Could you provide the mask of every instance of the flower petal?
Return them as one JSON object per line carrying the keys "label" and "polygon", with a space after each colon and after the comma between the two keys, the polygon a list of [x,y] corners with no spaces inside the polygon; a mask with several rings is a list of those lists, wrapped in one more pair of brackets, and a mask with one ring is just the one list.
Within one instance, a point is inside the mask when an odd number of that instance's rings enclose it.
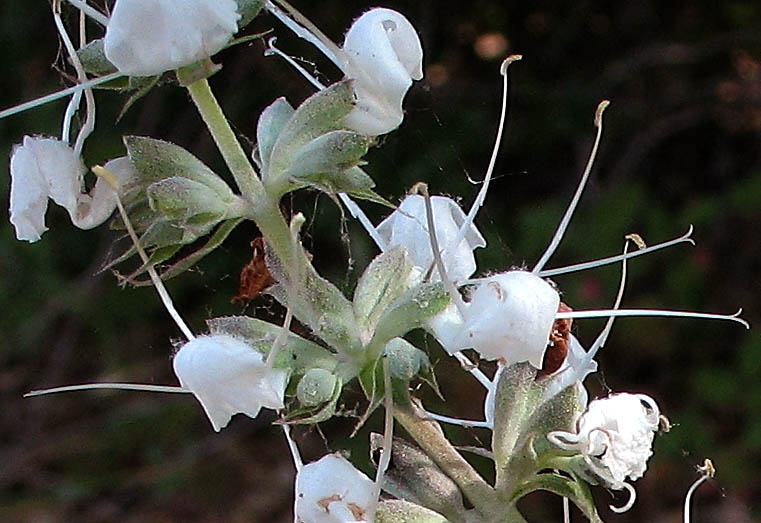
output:
{"label": "flower petal", "polygon": [[240,16],[237,12],[237,3],[233,0],[117,0],[105,34],[105,55],[122,73],[133,76],[149,76],[176,69],[213,55],[224,47],[238,30],[237,21]]}
{"label": "flower petal", "polygon": [[211,422],[215,431],[219,431],[226,426],[234,414],[241,413],[253,418],[257,416],[261,408],[281,409],[284,405],[283,400],[288,374],[286,370],[269,368],[264,361],[262,354],[242,341],[227,335],[213,335],[195,338],[181,347],[174,357],[173,364],[174,370],[182,386],[190,390],[200,402]]}

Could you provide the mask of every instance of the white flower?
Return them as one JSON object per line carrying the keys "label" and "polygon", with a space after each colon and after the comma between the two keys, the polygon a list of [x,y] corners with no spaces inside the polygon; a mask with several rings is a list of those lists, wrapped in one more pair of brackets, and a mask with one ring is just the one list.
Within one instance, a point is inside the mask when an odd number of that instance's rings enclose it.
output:
{"label": "white flower", "polygon": [[348,115],[345,121],[350,128],[362,134],[373,136],[387,133],[397,128],[403,120],[402,101],[413,81],[422,79],[422,47],[415,29],[403,15],[390,9],[376,8],[365,13],[354,22],[346,34],[342,49],[344,54],[338,58],[344,63],[342,69],[348,78],[354,79],[354,87],[357,98],[356,108]]}
{"label": "white flower", "polygon": [[176,69],[211,56],[221,50],[238,30],[237,22],[240,17],[235,0],[117,0],[107,27],[104,44],[106,57],[122,73],[133,76],[149,76]]}
{"label": "white flower", "polygon": [[[15,147],[10,161],[11,181],[10,210],[10,221],[15,226],[17,239],[36,242],[46,230],[45,217],[49,198],[59,205],[67,209],[73,223],[79,228],[90,229],[104,222],[112,213],[116,205],[116,194],[104,179],[98,179],[90,193],[83,193],[84,185],[83,177],[87,170],[78,154],[65,143],[56,139],[25,136],[22,144]],[[135,175],[131,163],[126,158],[113,160],[106,165],[116,176],[120,183],[126,183]]]}
{"label": "white flower", "polygon": [[[485,246],[485,240],[474,225],[470,226],[462,241],[457,245],[451,245],[456,239],[461,226],[467,217],[454,200],[441,196],[432,196],[431,200],[432,212],[435,230],[448,278],[454,282],[462,281],[470,277],[476,270],[476,262],[473,252],[476,248]],[[402,247],[406,248],[415,266],[425,273],[433,266],[434,259],[428,227],[427,217],[424,197],[419,195],[407,195],[398,208],[381,223],[377,229],[387,248]],[[438,270],[434,267],[433,276],[438,279]]]}
{"label": "white flower", "polygon": [[371,511],[376,501],[375,483],[352,465],[348,460],[337,454],[329,454],[317,461],[303,466],[296,476],[296,517],[303,523],[339,523],[368,522],[373,520]]}
{"label": "white flower", "polygon": [[191,391],[201,404],[212,424],[215,431],[219,431],[226,426],[234,414],[241,413],[253,418],[257,416],[261,408],[280,409],[284,407],[283,398],[288,376],[286,370],[269,368],[265,362],[261,353],[242,341],[227,335],[212,335],[198,337],[186,343],[175,355],[173,361],[174,370],[182,386]]}
{"label": "white flower", "polygon": [[658,406],[652,398],[642,394],[618,393],[605,398],[592,401],[587,410],[578,420],[576,434],[560,431],[554,431],[548,434],[548,439],[563,449],[577,451],[583,456],[591,471],[610,487],[616,489],[626,488],[625,479],[637,480],[645,473],[647,461],[652,454],[652,443],[660,421],[660,414]]}
{"label": "white flower", "polygon": [[582,407],[586,407],[588,403],[588,393],[583,383],[587,375],[597,371],[597,362],[588,356],[587,352],[575,336],[569,334],[567,357],[559,369],[549,378],[553,381],[549,386],[545,394],[545,399],[549,399],[562,391],[569,386],[574,384],[578,387],[580,402]]}
{"label": "white flower", "polygon": [[481,281],[471,295],[470,301],[466,306],[463,323],[460,329],[450,324],[448,331],[451,338],[445,341],[445,348],[450,351],[472,347],[486,360],[500,359],[506,365],[527,361],[537,369],[542,369],[543,359],[560,301],[557,291],[543,279],[529,272],[516,270],[494,275]]}

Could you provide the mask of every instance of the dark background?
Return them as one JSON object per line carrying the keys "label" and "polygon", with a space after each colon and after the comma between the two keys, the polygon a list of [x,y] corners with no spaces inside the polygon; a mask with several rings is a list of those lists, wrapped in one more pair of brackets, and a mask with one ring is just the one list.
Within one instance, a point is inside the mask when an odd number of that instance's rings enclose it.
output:
{"label": "dark background", "polygon": [[[693,223],[697,247],[681,246],[632,261],[625,305],[726,312],[745,307],[744,317],[758,327],[761,286],[761,4],[752,1],[683,3],[667,8],[660,2],[443,2],[420,0],[385,3],[405,14],[421,33],[427,78],[414,86],[407,99],[405,124],[367,155],[378,192],[395,202],[413,182],[427,181],[432,192],[460,196],[468,206],[478,190],[466,178],[480,179],[489,161],[499,110],[501,57],[522,52],[524,61],[513,65],[511,115],[492,188],[478,222],[490,245],[476,253],[482,273],[535,262],[551,237],[581,173],[594,137],[593,114],[599,100],[610,99],[601,149],[589,188],[551,267],[618,253],[626,233],[637,232],[650,244],[680,235]],[[254,420],[239,416],[217,435],[190,397],[128,392],[89,392],[22,400],[29,389],[94,381],[125,381],[173,385],[170,356],[180,335],[150,288],[120,289],[112,275],[98,272],[115,236],[105,227],[83,232],[73,227],[62,209],[52,205],[48,215],[49,230],[37,244],[18,243],[6,219],[0,226],[0,513],[9,521],[290,521],[293,471],[286,446],[270,412]],[[624,501],[597,488],[602,517],[611,521],[680,521],[683,496],[695,477],[694,466],[711,456],[718,470],[716,480],[698,492],[694,521],[749,522],[761,515],[761,415],[761,338],[735,324],[695,320],[620,319],[599,357],[601,372],[587,380],[592,397],[610,390],[650,393],[675,425],[670,433],[657,438],[646,476],[637,482],[638,502],[627,515],[612,515],[604,506]],[[99,93],[98,132],[86,143],[85,160],[89,166],[123,154],[119,136],[132,133],[163,138],[185,146],[221,173],[225,171],[206,131],[183,90],[167,84],[140,100],[120,123],[113,123],[125,98]],[[46,1],[9,0],[0,6],[1,104],[3,108],[61,88],[59,45]],[[285,95],[295,105],[312,92],[310,86],[278,58],[264,58],[262,40],[219,54],[223,69],[211,82],[242,140],[249,146],[258,113],[277,96]],[[242,313],[243,306],[230,304],[256,229],[247,224],[193,271],[169,283],[170,291],[195,332],[202,333],[206,317]],[[303,211],[310,219],[305,241],[321,271],[348,291],[375,251],[353,222],[343,225],[332,201],[305,191],[284,202],[287,209]],[[436,366],[447,402],[430,406],[445,414],[479,419],[482,391],[431,341],[420,337]],[[614,300],[620,267],[556,277],[566,302],[577,309],[609,306]],[[353,419],[337,419],[316,430],[295,432],[308,460],[338,448],[352,448],[365,463],[367,429],[349,442]],[[59,135],[63,101],[0,121],[3,159],[25,134]],[[370,3],[331,0],[297,6],[335,40]],[[282,50],[315,61],[326,82],[339,79],[340,73],[266,15],[247,28],[246,35],[274,27]],[[560,500],[538,494],[525,502],[533,522],[560,520]],[[575,334],[589,346],[603,322],[588,320],[574,323]],[[277,318],[281,310],[262,297],[244,312]],[[488,441],[485,432],[451,432],[457,443],[472,445]],[[346,393],[346,409],[362,408],[359,391]],[[368,203],[365,208],[378,221],[385,211]],[[3,206],[7,209],[9,178],[1,185]]]}

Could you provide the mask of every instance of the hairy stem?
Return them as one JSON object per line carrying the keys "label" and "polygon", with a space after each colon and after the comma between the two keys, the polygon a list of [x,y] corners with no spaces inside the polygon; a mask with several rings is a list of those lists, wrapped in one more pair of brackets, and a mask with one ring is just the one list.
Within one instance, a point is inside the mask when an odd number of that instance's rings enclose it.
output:
{"label": "hairy stem", "polygon": [[407,390],[396,389],[394,394],[395,402],[394,416],[415,441],[456,484],[482,516],[482,521],[489,521],[492,516],[505,508],[500,505],[494,490],[459,453],[446,438],[438,423],[420,415],[412,403]]}

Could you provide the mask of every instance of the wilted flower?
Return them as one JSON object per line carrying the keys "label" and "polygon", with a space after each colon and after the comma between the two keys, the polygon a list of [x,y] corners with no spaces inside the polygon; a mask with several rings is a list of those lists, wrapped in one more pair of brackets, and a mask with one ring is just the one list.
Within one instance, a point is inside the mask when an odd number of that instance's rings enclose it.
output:
{"label": "wilted flower", "polygon": [[182,386],[191,391],[201,404],[212,424],[215,431],[219,431],[226,426],[234,414],[241,413],[253,418],[257,416],[261,408],[280,409],[284,407],[283,398],[289,374],[286,370],[270,368],[265,362],[261,353],[242,341],[227,335],[212,335],[194,338],[181,347],[174,357],[173,364],[174,370]]}
{"label": "wilted flower", "polygon": [[451,327],[448,331],[449,339],[445,340],[445,347],[450,351],[473,347],[482,358],[491,360],[500,359],[506,365],[527,361],[537,369],[541,368],[560,300],[558,292],[543,279],[529,272],[516,270],[491,276],[481,281],[471,295],[470,302],[466,304],[463,321],[459,329]]}
{"label": "wilted flower", "polygon": [[[98,179],[90,193],[83,193],[84,185],[83,177],[87,170],[78,154],[64,142],[53,138],[42,138],[25,136],[22,145],[16,146],[12,155],[10,165],[11,176],[10,219],[15,228],[18,240],[36,242],[47,229],[44,220],[49,198],[66,209],[75,225],[83,229],[90,229],[104,222],[112,213],[116,205],[116,194],[104,179]],[[116,176],[121,184],[127,183],[132,177],[134,172],[128,160],[116,159],[106,165]]]}
{"label": "wilted flower", "polygon": [[[473,250],[486,245],[485,240],[475,226],[471,225],[462,241],[456,246],[450,244],[456,240],[459,231],[466,218],[465,214],[452,198],[434,195],[431,199],[432,212],[435,231],[439,244],[442,249],[442,258],[449,280],[455,282],[462,281],[470,277],[476,270],[476,263]],[[434,258],[428,227],[425,199],[422,195],[408,195],[394,212],[385,219],[377,228],[379,234],[387,248],[402,247],[406,248],[415,266],[425,273],[432,267],[434,276],[438,277],[438,270],[433,266]]]}
{"label": "wilted flower", "polygon": [[237,22],[240,17],[237,4],[234,0],[117,0],[106,30],[104,46],[106,57],[120,72],[132,76],[149,76],[176,69],[211,56],[221,50],[238,30]]}
{"label": "wilted flower", "polygon": [[337,454],[329,454],[317,461],[303,466],[296,476],[296,516],[302,523],[337,523],[368,522],[373,520],[372,509],[376,501],[376,492],[374,482],[364,474],[355,468],[348,460]]}
{"label": "wilted flower", "polygon": [[562,431],[554,431],[548,434],[548,440],[563,449],[577,451],[582,455],[591,472],[611,488],[618,489],[626,488],[626,479],[636,480],[645,473],[647,461],[652,454],[652,442],[660,422],[660,414],[658,406],[651,397],[641,394],[618,393],[605,398],[592,401],[587,410],[578,420],[576,434]]}

